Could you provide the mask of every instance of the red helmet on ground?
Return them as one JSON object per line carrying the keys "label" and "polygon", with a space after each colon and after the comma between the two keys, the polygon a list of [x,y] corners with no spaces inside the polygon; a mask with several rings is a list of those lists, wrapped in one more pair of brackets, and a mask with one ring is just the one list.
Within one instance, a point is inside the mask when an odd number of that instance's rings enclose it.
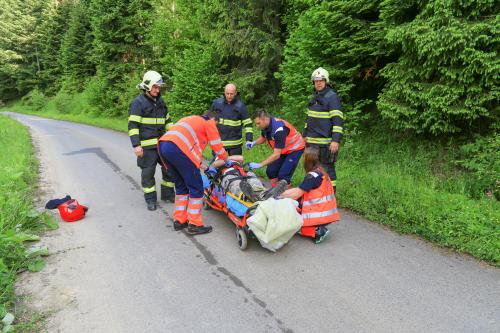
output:
{"label": "red helmet on ground", "polygon": [[87,207],[82,205],[75,199],[71,199],[58,206],[59,213],[62,219],[67,222],[72,222],[77,221],[83,218],[88,209]]}

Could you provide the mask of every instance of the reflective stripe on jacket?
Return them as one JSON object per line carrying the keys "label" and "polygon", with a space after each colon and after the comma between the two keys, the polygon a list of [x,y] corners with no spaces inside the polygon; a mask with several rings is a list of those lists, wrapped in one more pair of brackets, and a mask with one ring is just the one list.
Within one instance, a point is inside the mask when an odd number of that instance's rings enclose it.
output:
{"label": "reflective stripe on jacket", "polygon": [[225,160],[227,157],[227,153],[223,147],[214,119],[207,120],[200,116],[189,116],[179,120],[166,134],[161,137],[159,141],[170,141],[177,145],[186,156],[198,167],[201,165],[202,159],[202,153],[208,143],[211,148],[218,157]]}
{"label": "reflective stripe on jacket", "polygon": [[211,110],[217,112],[220,118],[217,126],[224,146],[226,147],[241,146],[243,142],[242,137],[243,131],[245,134],[246,141],[253,141],[253,136],[252,121],[249,116],[247,109],[243,102],[237,97],[229,105],[223,96],[215,100],[211,106]]}
{"label": "reflective stripe on jacket", "polygon": [[333,141],[340,142],[343,135],[343,128],[344,118],[343,107],[338,96],[328,85],[326,88],[319,92],[315,92],[313,96],[308,102],[307,117],[303,134],[307,143],[319,145],[328,145]]}
{"label": "reflective stripe on jacket", "polygon": [[322,175],[322,182],[319,187],[304,193],[301,203],[302,207],[303,226],[314,226],[338,221],[340,218],[337,208],[335,194],[329,178],[327,174],[318,170],[312,171]]}
{"label": "reflective stripe on jacket", "polygon": [[161,137],[172,124],[166,104],[160,96],[155,100],[145,94],[143,94],[136,97],[132,102],[129,109],[128,126],[130,140],[133,147],[141,146],[145,149],[156,149],[158,138]]}
{"label": "reflective stripe on jacket", "polygon": [[286,138],[285,143],[285,147],[282,149],[281,154],[288,154],[292,152],[302,150],[305,146],[305,141],[301,135],[291,124],[284,120],[275,117],[271,117],[271,124],[270,122],[271,130],[271,138],[267,138],[268,142],[273,150],[275,146],[274,136],[276,129],[283,126],[289,129],[289,132]]}

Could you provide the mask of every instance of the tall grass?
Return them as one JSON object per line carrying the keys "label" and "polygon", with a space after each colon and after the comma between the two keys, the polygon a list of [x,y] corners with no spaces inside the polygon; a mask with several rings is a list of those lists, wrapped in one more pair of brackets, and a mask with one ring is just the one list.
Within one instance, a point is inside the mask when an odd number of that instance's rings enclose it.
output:
{"label": "tall grass", "polygon": [[[475,198],[469,196],[469,174],[458,171],[453,165],[451,152],[444,143],[401,137],[384,130],[374,130],[359,133],[346,139],[341,148],[337,165],[337,195],[339,206],[351,209],[368,218],[390,226],[399,232],[416,234],[434,242],[488,261],[500,267],[500,202],[483,197]],[[77,121],[123,131],[127,130],[126,119],[98,119],[92,117],[92,113],[66,114],[57,113],[50,103],[42,111],[35,112],[18,104],[10,110],[36,113],[53,118]],[[245,161],[261,162],[272,152],[267,145],[260,145],[249,151],[244,150]],[[299,184],[304,177],[303,165],[299,165],[292,180],[294,185]],[[257,170],[258,175],[265,176],[265,170]],[[260,134],[255,130],[255,138]],[[77,94],[77,100],[83,97]]]}
{"label": "tall grass", "polygon": [[45,255],[47,251],[26,251],[26,242],[38,240],[36,233],[40,232],[46,226],[57,227],[49,217],[34,210],[33,200],[38,179],[37,171],[38,165],[34,155],[28,131],[22,125],[7,117],[0,115],[0,145],[2,149],[2,157],[0,161],[0,320],[13,307],[14,297],[13,285],[18,271],[26,269],[37,271],[43,268],[43,262],[39,255]]}

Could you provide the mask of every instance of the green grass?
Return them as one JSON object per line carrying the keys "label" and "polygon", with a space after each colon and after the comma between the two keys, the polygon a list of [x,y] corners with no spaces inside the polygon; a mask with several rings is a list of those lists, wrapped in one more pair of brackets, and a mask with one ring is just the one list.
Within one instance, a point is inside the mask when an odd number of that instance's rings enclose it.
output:
{"label": "green grass", "polygon": [[33,199],[38,181],[38,165],[32,147],[29,134],[26,128],[10,118],[0,115],[0,144],[3,150],[0,162],[0,319],[4,317],[7,312],[12,311],[15,297],[13,285],[18,271],[28,269],[34,271],[42,269],[44,265],[39,253],[28,254],[26,250],[27,242],[40,239],[36,234],[44,230],[46,226],[56,227],[50,217],[34,210]]}
{"label": "green grass", "polygon": [[[467,184],[470,180],[469,175],[458,171],[452,164],[451,154],[442,143],[399,137],[389,131],[366,131],[353,137],[347,138],[342,145],[337,166],[337,196],[339,206],[351,209],[371,220],[390,226],[398,232],[418,235],[437,244],[470,254],[480,259],[486,260],[496,266],[500,266],[500,203],[494,199],[481,198],[475,199],[470,197],[467,190]],[[52,100],[41,111],[35,112],[18,103],[8,109],[12,111],[33,113],[52,118],[83,122],[126,132],[126,119],[106,119],[93,117],[91,113],[69,114],[57,112]],[[267,145],[260,145],[249,151],[244,150],[245,160],[259,162],[266,158],[271,151]],[[297,186],[305,176],[301,164],[295,173],[292,182]],[[264,170],[257,170],[258,175],[265,176]],[[76,101],[80,101],[84,98],[77,94]]]}

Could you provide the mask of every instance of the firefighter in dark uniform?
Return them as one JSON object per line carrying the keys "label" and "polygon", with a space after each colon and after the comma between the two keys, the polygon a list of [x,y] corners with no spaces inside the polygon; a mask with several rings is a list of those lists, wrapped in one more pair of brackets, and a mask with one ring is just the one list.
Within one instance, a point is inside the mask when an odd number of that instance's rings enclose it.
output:
{"label": "firefighter in dark uniform", "polygon": [[335,164],[340,142],[343,134],[343,126],[344,120],[343,107],[337,94],[329,85],[329,72],[319,66],[312,74],[311,79],[314,85],[315,92],[308,103],[307,118],[303,134],[308,146],[313,145],[319,147],[319,158],[322,166],[330,177],[332,186],[336,191],[336,175]]}
{"label": "firefighter in dark uniform", "polygon": [[157,198],[155,180],[155,176],[156,165],[160,163],[162,172],[161,193],[161,200],[174,202],[174,183],[161,163],[159,157],[157,150],[157,143],[159,138],[173,125],[168,112],[167,107],[160,95],[160,90],[163,83],[161,75],[154,71],[148,71],[143,75],[143,80],[137,87],[144,92],[132,101],[129,110],[128,127],[130,139],[137,159],[137,164],[141,169],[141,183],[148,210],[154,211],[157,207]]}
{"label": "firefighter in dark uniform", "polygon": [[225,86],[224,92],[224,96],[216,99],[211,106],[210,110],[218,113],[219,117],[218,129],[222,140],[222,143],[229,155],[242,155],[242,133],[245,133],[246,144],[247,148],[253,140],[252,122],[247,111],[246,107],[237,94],[236,86],[230,83]]}

